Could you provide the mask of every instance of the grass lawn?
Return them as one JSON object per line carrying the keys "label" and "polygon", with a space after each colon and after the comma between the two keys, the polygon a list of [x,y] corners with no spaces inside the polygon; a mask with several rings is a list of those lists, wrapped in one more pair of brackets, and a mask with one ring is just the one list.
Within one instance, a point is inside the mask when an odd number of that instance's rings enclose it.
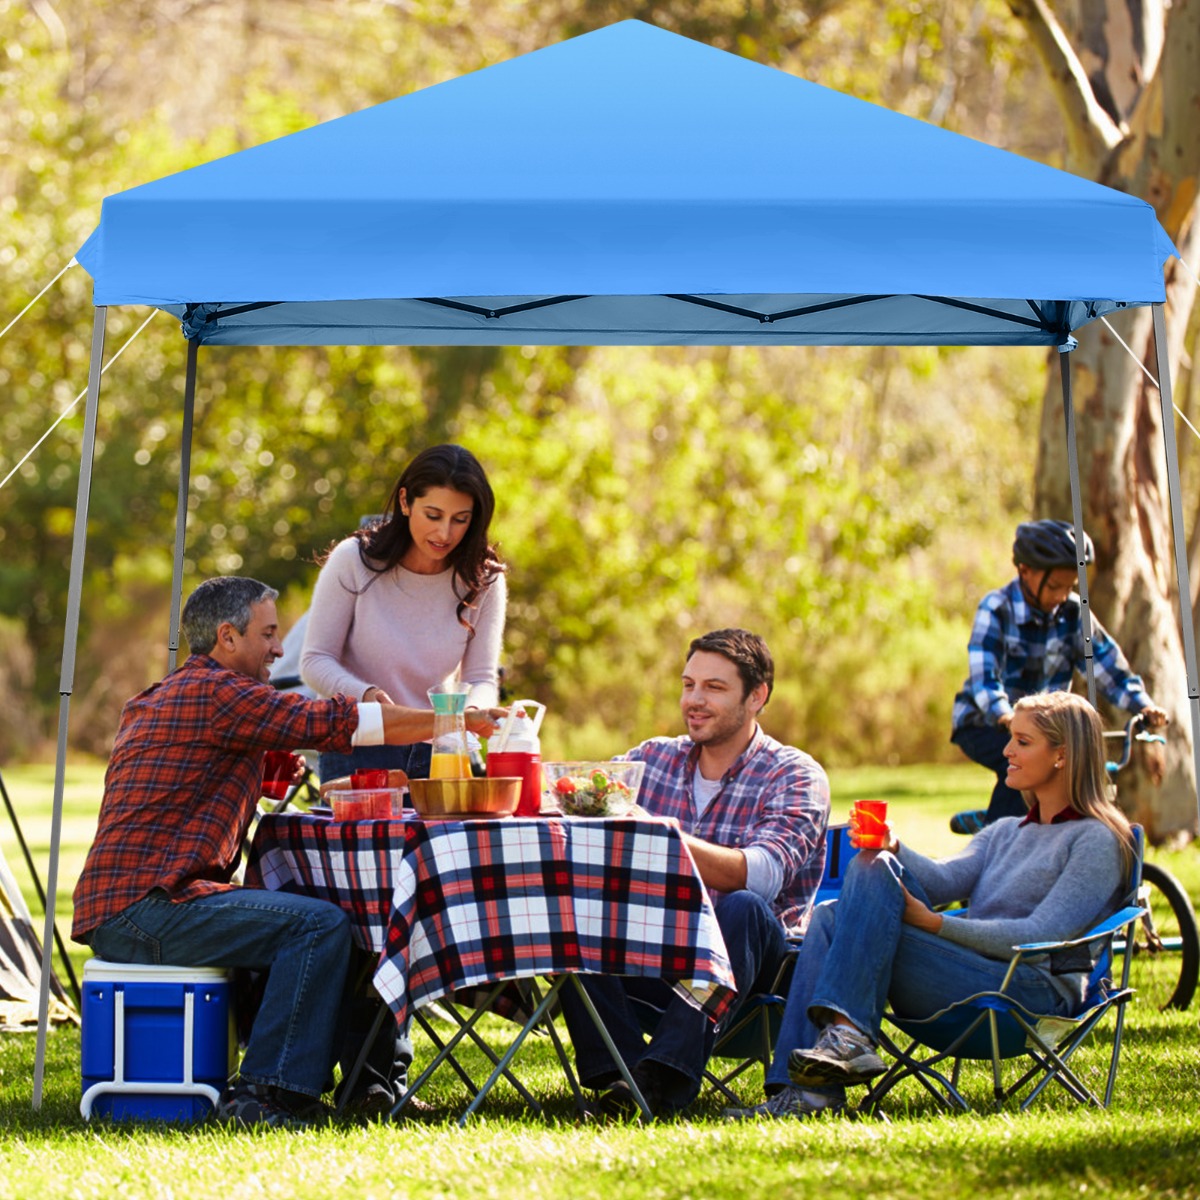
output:
{"label": "grass lawn", "polygon": [[[1159,1013],[1134,1001],[1127,1021],[1121,1073],[1110,1111],[1079,1111],[1062,1094],[1044,1095],[1031,1113],[952,1117],[935,1115],[918,1090],[893,1092],[882,1119],[734,1124],[719,1121],[720,1102],[705,1096],[688,1119],[647,1127],[580,1124],[550,1049],[541,1038],[517,1059],[521,1078],[545,1104],[542,1117],[527,1115],[517,1097],[501,1083],[467,1130],[452,1120],[466,1099],[447,1071],[435,1076],[427,1096],[445,1119],[397,1126],[346,1124],[314,1132],[234,1132],[218,1127],[127,1127],[79,1119],[79,1031],[69,1028],[51,1033],[43,1108],[31,1111],[34,1035],[0,1036],[0,1177],[12,1197],[330,1197],[494,1198],[721,1198],[868,1195],[907,1198],[1200,1196],[1200,1000],[1186,1013]],[[851,797],[888,798],[901,836],[936,854],[962,845],[946,828],[950,813],[980,803],[988,780],[978,767],[847,770],[834,777],[834,817],[844,819]],[[84,764],[68,771],[59,896],[60,927],[69,928],[70,892],[91,836],[101,784],[101,768]],[[47,860],[53,769],[37,766],[9,769],[3,776],[40,869]],[[1186,883],[1194,899],[1200,891],[1200,853],[1191,849],[1155,856]],[[24,886],[28,877],[7,818],[0,816],[0,845]],[[1102,1068],[1104,1044],[1078,1054],[1092,1083]],[[974,1070],[971,1091],[982,1100],[990,1090],[984,1071]],[[762,1098],[753,1078],[744,1091],[750,1103]],[[498,1041],[506,1027],[495,1021],[488,1028]],[[418,1037],[418,1068],[429,1045]]]}

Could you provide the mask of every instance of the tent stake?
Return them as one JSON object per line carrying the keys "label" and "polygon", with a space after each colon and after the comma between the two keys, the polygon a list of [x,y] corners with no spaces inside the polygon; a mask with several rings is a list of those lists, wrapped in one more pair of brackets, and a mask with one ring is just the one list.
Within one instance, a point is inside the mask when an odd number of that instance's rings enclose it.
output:
{"label": "tent stake", "polygon": [[1184,526],[1168,348],[1163,303],[1151,305],[1165,455],[1166,459],[1168,495],[1172,521],[1178,594],[1192,732],[1195,776],[1197,791],[1197,820],[1200,825],[1200,689],[1198,685],[1195,637],[1191,601],[1187,548]]}
{"label": "tent stake", "polygon": [[57,882],[60,848],[70,700],[73,689],[87,534],[87,520],[91,488],[106,322],[107,306],[96,306],[95,312],[74,527],[60,684],[60,704],[49,866],[46,885],[45,919],[38,1010],[38,1027],[33,1092],[33,1109],[41,1108],[48,1026],[49,991],[54,943]]}
{"label": "tent stake", "polygon": [[183,572],[190,479],[198,347],[200,342],[191,338],[188,343],[178,490],[176,520],[176,529],[173,564],[169,637],[168,673],[175,670],[180,637],[180,619]]}

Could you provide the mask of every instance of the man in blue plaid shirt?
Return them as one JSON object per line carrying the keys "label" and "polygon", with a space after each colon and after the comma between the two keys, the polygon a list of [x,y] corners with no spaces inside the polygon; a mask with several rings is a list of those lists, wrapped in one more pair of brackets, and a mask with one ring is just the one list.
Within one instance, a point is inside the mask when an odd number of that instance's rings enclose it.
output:
{"label": "man in blue plaid shirt", "polygon": [[[678,820],[701,879],[710,892],[741,1000],[771,988],[787,950],[786,931],[803,927],[823,873],[830,790],[824,770],[809,756],[766,735],[756,720],[772,692],[774,663],[763,639],[744,630],[725,628],[692,641],[682,676],[681,710],[687,729],[686,737],[649,739],[623,756],[646,764],[638,802],[642,810]],[[596,975],[585,978],[585,987],[651,1110],[662,1116],[682,1110],[697,1096],[716,1035],[712,1022],[660,979]],[[600,1110],[613,1115],[635,1111],[632,1095],[573,988],[561,993],[582,1084],[603,1091]],[[654,1034],[645,1045],[639,1011],[653,1015]]]}
{"label": "man in blue plaid shirt", "polygon": [[[959,813],[950,822],[954,832],[972,833],[1003,816],[1025,816],[1026,809],[1020,793],[1006,784],[1007,762],[1004,753],[1015,701],[1028,694],[1070,689],[1075,673],[1086,670],[1080,599],[1075,592],[1078,559],[1073,526],[1065,521],[1043,520],[1019,524],[1012,554],[1018,576],[1001,589],[986,594],[977,610],[968,646],[969,676],[954,702],[952,741],[970,758],[996,773],[997,780],[988,809]],[[1132,672],[1119,647],[1093,616],[1094,673],[1098,692],[1117,708],[1143,715],[1151,728],[1166,725],[1169,715],[1152,701],[1140,677]],[[1093,558],[1092,540],[1085,535],[1084,562],[1089,565]]]}

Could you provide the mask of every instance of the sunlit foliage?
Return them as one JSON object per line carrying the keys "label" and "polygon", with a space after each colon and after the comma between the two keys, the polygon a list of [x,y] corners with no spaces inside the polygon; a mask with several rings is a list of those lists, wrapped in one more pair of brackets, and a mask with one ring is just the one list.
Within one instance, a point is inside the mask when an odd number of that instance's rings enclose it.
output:
{"label": "sunlit foliage", "polygon": [[[945,752],[950,699],[963,671],[967,619],[979,592],[1005,578],[1010,524],[1028,508],[1043,359],[1027,352],[848,350],[203,349],[191,481],[185,588],[213,572],[252,573],[283,589],[287,620],[302,611],[321,551],[381,505],[402,465],[422,446],[449,439],[471,446],[489,469],[500,501],[494,531],[512,571],[506,662],[510,687],[548,702],[547,750],[599,754],[677,726],[674,695],[686,640],[712,626],[744,623],[765,633],[779,658],[779,687],[767,715],[771,730],[836,760],[923,759]],[[59,9],[0,0],[0,87],[10,119],[0,130],[2,312],[13,313],[59,269],[95,225],[104,195],[622,17],[635,15],[898,109],[995,141],[1053,159],[1060,139],[1046,99],[1028,85],[1030,67],[1002,4],[947,3],[939,8],[832,0],[806,5],[704,3],[640,5],[565,0],[537,7],[446,0],[107,5],[95,0]],[[165,669],[170,561],[179,459],[184,341],[161,313],[105,378],[96,455],[74,740],[104,750],[121,700]],[[0,493],[0,605],[14,668],[0,676],[15,702],[48,718],[56,697],[82,423],[76,411]],[[75,268],[0,346],[0,471],[5,474],[85,384],[92,317],[87,277]],[[107,353],[120,347],[148,310],[111,311]]]}

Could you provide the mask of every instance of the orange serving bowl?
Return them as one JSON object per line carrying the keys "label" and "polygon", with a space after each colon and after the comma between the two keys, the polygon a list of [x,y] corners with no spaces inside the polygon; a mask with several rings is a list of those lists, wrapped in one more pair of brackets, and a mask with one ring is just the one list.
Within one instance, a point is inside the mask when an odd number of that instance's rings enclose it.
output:
{"label": "orange serving bowl", "polygon": [[466,816],[471,815],[500,816],[513,814],[519,802],[522,781],[521,777],[502,776],[429,779],[410,779],[408,785],[411,802],[419,815],[431,817]]}

